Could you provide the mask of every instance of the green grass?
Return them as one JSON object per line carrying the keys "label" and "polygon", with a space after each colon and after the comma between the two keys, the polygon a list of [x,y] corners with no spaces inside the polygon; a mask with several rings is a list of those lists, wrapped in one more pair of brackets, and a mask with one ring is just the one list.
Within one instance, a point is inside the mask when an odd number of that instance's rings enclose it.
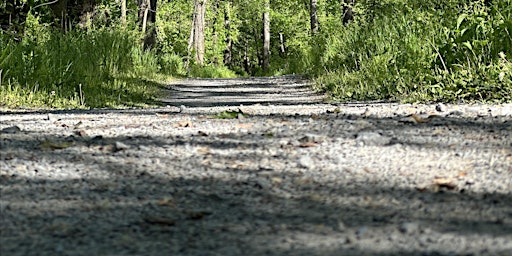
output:
{"label": "green grass", "polygon": [[[287,40],[287,55],[283,58],[274,51],[269,73],[265,74],[255,66],[253,74],[268,75],[302,73],[315,80],[317,89],[327,92],[335,101],[386,100],[411,102],[456,101],[512,102],[512,0],[493,1],[489,7],[483,1],[441,0],[359,0],[354,8],[356,15],[353,23],[340,27],[340,18],[321,14],[321,31],[315,36],[309,36],[307,24],[287,23],[288,16],[275,16],[274,22],[281,22],[298,37]],[[170,76],[183,77],[224,78],[245,75],[242,67],[227,68],[220,65],[208,64],[204,66],[186,65],[187,57],[172,50],[176,45],[176,34],[168,38],[153,50],[144,50],[135,23],[131,30],[116,26],[79,29],[64,33],[39,22],[38,18],[28,14],[22,39],[14,39],[0,30],[0,107],[47,108],[69,108],[136,107],[153,106],[164,85],[157,81],[165,81]]]}
{"label": "green grass", "polygon": [[[159,89],[159,85],[147,81],[153,79],[159,68],[155,52],[141,50],[139,43],[138,35],[121,29],[98,29],[90,31],[72,31],[65,34],[45,28],[36,24],[28,24],[26,33],[21,42],[17,42],[6,36],[0,35],[0,106],[9,107],[54,108],[86,108],[140,106],[151,104]],[[29,19],[27,22],[38,23]]]}
{"label": "green grass", "polygon": [[335,32],[329,30],[318,38],[313,48],[314,68],[310,72],[316,79],[316,87],[329,93],[333,99],[342,101],[382,99],[413,102],[420,101],[488,101],[495,102],[512,101],[512,4],[510,0],[494,1],[492,7],[485,7],[482,1],[446,1],[442,3],[431,3],[412,0],[406,1],[380,1],[386,5],[370,5],[371,1],[364,1],[356,8],[361,14],[356,21]]}

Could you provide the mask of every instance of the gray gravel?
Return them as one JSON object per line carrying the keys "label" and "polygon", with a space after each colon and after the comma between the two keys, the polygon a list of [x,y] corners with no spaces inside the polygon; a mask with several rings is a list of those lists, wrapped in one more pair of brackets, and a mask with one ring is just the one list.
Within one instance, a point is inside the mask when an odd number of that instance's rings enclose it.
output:
{"label": "gray gravel", "polygon": [[[320,96],[305,90],[293,96],[293,86],[304,88],[305,82],[295,77],[219,80],[189,80],[171,85],[172,95],[162,101],[170,106],[154,109],[67,111],[0,111],[0,255],[379,255],[512,255],[512,105],[457,105],[445,104],[419,105],[388,103],[325,104]],[[236,119],[216,119],[211,116],[226,110],[240,112]],[[258,83],[258,92],[242,90]],[[203,93],[202,101],[194,100],[195,93]],[[301,105],[292,98],[303,97]],[[223,97],[222,104],[218,104],[218,95]]]}

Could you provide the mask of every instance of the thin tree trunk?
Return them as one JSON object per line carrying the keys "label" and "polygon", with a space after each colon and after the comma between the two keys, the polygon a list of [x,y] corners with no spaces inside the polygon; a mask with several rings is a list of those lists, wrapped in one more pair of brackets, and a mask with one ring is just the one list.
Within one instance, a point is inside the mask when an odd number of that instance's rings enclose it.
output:
{"label": "thin tree trunk", "polygon": [[121,0],[121,22],[123,26],[126,26],[126,11],[127,13],[126,4],[126,0]]}
{"label": "thin tree trunk", "polygon": [[145,49],[152,48],[156,43],[156,30],[153,26],[149,26],[157,21],[156,20],[157,0],[138,0],[139,6],[139,22],[142,31],[144,35],[143,44]]}
{"label": "thin tree trunk", "polygon": [[251,63],[250,58],[248,52],[249,44],[247,39],[246,38],[244,49],[244,53],[243,57],[244,63],[244,67],[245,71],[249,74],[252,74]]}
{"label": "thin tree trunk", "polygon": [[195,6],[194,11],[195,9],[194,22],[194,38],[195,58],[198,65],[204,65],[205,43],[204,33],[205,31],[205,16],[206,12],[207,0],[195,0]]}
{"label": "thin tree trunk", "polygon": [[312,34],[316,34],[318,32],[319,24],[317,13],[317,0],[310,0],[310,20],[311,32]]}
{"label": "thin tree trunk", "polygon": [[149,8],[149,0],[145,0],[143,15],[142,20],[142,33],[145,34],[146,32],[148,18]]}
{"label": "thin tree trunk", "polygon": [[226,47],[224,51],[224,55],[223,62],[225,66],[231,66],[232,56],[231,57],[232,45],[232,40],[230,34],[230,7],[229,3],[227,3],[224,15],[224,28],[227,32],[226,39],[225,38]]}
{"label": "thin tree trunk", "polygon": [[219,1],[214,1],[214,3],[212,3],[212,12],[213,20],[211,25],[212,27],[212,48],[214,51],[213,57],[212,61],[214,65],[218,66],[219,62],[219,61],[216,49],[217,49],[218,39],[217,22],[219,21],[217,20],[219,5]]}
{"label": "thin tree trunk", "polygon": [[283,33],[279,33],[280,49],[280,53],[279,53],[281,57],[281,58],[285,58],[286,56],[286,52],[285,41]]}
{"label": "thin tree trunk", "polygon": [[195,24],[196,20],[196,6],[194,6],[191,28],[188,43],[187,52],[187,59],[185,65],[188,71],[189,67],[192,51],[194,47]]}
{"label": "thin tree trunk", "polygon": [[264,72],[268,72],[269,67],[270,51],[270,15],[269,13],[270,9],[270,5],[269,0],[265,0],[265,10],[263,14],[263,60],[262,67]]}

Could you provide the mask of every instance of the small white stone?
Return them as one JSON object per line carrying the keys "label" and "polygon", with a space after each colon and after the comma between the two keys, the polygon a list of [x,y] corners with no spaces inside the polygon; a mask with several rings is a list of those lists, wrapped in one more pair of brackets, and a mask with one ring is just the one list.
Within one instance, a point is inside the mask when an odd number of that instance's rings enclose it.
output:
{"label": "small white stone", "polygon": [[313,169],[314,167],[314,161],[310,156],[304,155],[299,158],[299,166],[304,167],[302,168]]}

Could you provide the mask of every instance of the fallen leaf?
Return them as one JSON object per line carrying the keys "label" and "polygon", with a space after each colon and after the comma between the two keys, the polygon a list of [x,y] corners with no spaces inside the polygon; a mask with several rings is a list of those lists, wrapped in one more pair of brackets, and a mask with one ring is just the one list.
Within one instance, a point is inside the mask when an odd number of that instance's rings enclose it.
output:
{"label": "fallen leaf", "polygon": [[420,192],[424,192],[428,190],[428,187],[424,186],[420,186],[422,187],[416,187],[415,189]]}
{"label": "fallen leaf", "polygon": [[181,121],[176,124],[178,125],[175,125],[175,128],[182,127],[193,127],[192,123],[189,121]]}
{"label": "fallen leaf", "polygon": [[300,144],[299,147],[304,148],[313,147],[317,146],[317,143],[316,142],[308,141],[310,142],[305,142]]}
{"label": "fallen leaf", "polygon": [[271,179],[272,183],[281,184],[283,181],[283,179],[279,177],[272,177]]}
{"label": "fallen leaf", "polygon": [[197,151],[199,154],[204,155],[210,155],[211,153],[210,149],[205,147],[201,148],[200,147]]}
{"label": "fallen leaf", "polygon": [[157,203],[157,205],[162,206],[175,207],[176,205],[176,204],[173,200],[168,198],[166,198],[159,200]]}
{"label": "fallen leaf", "polygon": [[439,188],[444,188],[450,190],[452,190],[456,188],[457,186],[454,180],[450,178],[442,177],[435,177],[434,180],[434,185],[438,187]]}
{"label": "fallen leaf", "polygon": [[167,225],[174,225],[176,222],[176,220],[164,217],[152,216],[146,216],[145,218],[144,216],[144,221],[150,224]]}
{"label": "fallen leaf", "polygon": [[434,179],[434,183],[437,184],[446,184],[453,183],[454,181],[453,179],[445,177],[435,177]]}
{"label": "fallen leaf", "polygon": [[316,114],[312,114],[311,117],[311,119],[315,120],[319,120],[321,118],[320,115]]}
{"label": "fallen leaf", "polygon": [[215,115],[209,117],[212,117],[210,118],[223,119],[239,119],[244,118],[249,116],[240,109],[237,110],[239,111],[223,111]]}
{"label": "fallen leaf", "polygon": [[206,216],[211,214],[211,212],[209,211],[188,211],[186,213],[190,219],[195,220],[199,220],[205,217]]}
{"label": "fallen leaf", "polygon": [[84,122],[80,121],[74,125],[74,129],[78,129],[82,127],[81,126],[84,124],[82,123]]}
{"label": "fallen leaf", "polygon": [[41,149],[50,149],[54,150],[59,149],[64,149],[73,146],[73,142],[60,142],[62,143],[56,142],[52,142],[47,140],[43,142],[40,144]]}
{"label": "fallen leaf", "polygon": [[75,131],[75,134],[81,137],[83,137],[87,136],[87,135],[86,131],[82,129],[83,130],[79,130]]}
{"label": "fallen leaf", "polygon": [[371,112],[369,108],[366,108],[362,115],[362,117],[366,117],[364,118],[371,116],[372,113]]}
{"label": "fallen leaf", "polygon": [[168,118],[169,116],[169,114],[167,114],[155,113],[156,116],[162,118]]}
{"label": "fallen leaf", "polygon": [[242,124],[244,123],[238,123],[240,124],[236,124],[235,127],[245,129],[249,129],[255,124],[253,123],[248,123]]}
{"label": "fallen leaf", "polygon": [[429,119],[427,118],[423,118],[415,114],[412,114],[411,116],[414,120],[415,122],[420,123],[428,123],[429,121]]}

